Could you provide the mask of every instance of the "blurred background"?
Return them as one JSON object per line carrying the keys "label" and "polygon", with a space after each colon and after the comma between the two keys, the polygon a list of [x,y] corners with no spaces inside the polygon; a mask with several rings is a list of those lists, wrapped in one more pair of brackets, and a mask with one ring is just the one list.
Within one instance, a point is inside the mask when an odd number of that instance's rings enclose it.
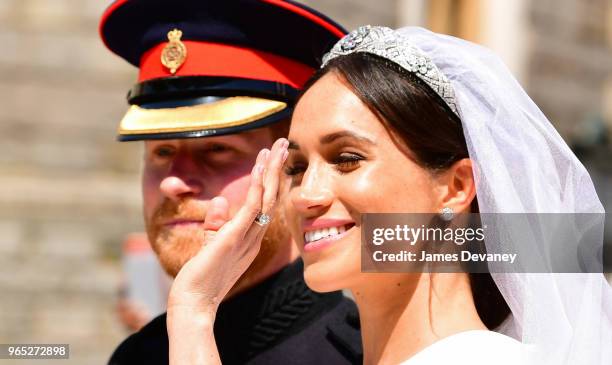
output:
{"label": "blurred background", "polygon": [[[143,231],[139,179],[141,144],[115,142],[116,127],[126,108],[125,94],[137,78],[135,69],[105,49],[97,35],[98,19],[110,0],[0,0],[0,202],[0,343],[70,343],[71,350],[70,364],[105,364],[113,349],[130,332],[119,319],[116,308],[118,295],[125,274],[122,259],[128,233]],[[419,25],[486,45],[499,53],[522,84],[590,171],[605,207],[612,211],[612,0],[315,0],[303,1],[328,15],[350,30],[364,23],[391,26]],[[607,241],[612,241],[608,228]]]}

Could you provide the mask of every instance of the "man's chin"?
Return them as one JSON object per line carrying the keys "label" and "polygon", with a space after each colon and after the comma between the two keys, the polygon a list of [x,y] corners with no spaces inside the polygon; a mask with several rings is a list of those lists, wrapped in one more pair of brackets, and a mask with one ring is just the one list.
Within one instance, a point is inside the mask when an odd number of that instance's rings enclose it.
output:
{"label": "man's chin", "polygon": [[204,233],[201,229],[195,230],[188,230],[191,232],[182,232],[176,229],[162,229],[155,235],[155,239],[151,240],[153,248],[156,253],[163,268],[170,276],[175,277],[186,262],[196,255],[202,246],[202,242],[204,242]]}
{"label": "man's chin", "polygon": [[191,258],[197,254],[199,248],[193,248],[195,249],[182,250],[178,252],[172,249],[168,250],[162,250],[158,255],[159,260],[162,267],[166,272],[166,273],[172,277],[176,277],[176,276],[185,263],[187,263]]}

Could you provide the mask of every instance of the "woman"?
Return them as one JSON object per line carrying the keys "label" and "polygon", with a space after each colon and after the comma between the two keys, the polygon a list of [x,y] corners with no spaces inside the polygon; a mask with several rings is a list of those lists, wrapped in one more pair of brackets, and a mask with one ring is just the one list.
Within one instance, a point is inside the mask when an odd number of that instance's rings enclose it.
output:
{"label": "woman", "polygon": [[[417,365],[450,361],[457,364],[509,363],[604,364],[611,359],[611,313],[610,290],[601,275],[509,274],[479,275],[462,273],[440,274],[362,274],[360,266],[361,214],[380,212],[553,212],[564,213],[603,212],[587,172],[499,60],[483,48],[451,37],[438,35],[418,28],[407,28],[397,31],[379,27],[363,27],[341,40],[324,59],[324,67],[313,78],[296,106],[289,137],[291,149],[285,169],[291,180],[285,207],[288,224],[304,258],[306,283],[317,291],[350,289],[360,310],[365,363]],[[210,322],[214,315],[215,303],[227,292],[235,275],[219,279],[216,286],[194,282],[211,268],[202,258],[215,256],[210,244],[179,275],[172,290],[168,314],[171,356],[215,354]],[[251,205],[249,219],[233,219],[222,227],[218,247],[241,241],[244,234],[225,234],[242,223],[248,231],[254,210]],[[544,244],[537,228],[525,227],[526,232],[533,228],[533,243],[511,238],[503,243],[517,246]],[[274,183],[264,188],[275,195],[279,156],[273,158],[267,174]],[[486,237],[487,249],[494,251],[501,242],[501,232],[494,231]],[[490,330],[492,328],[516,337],[522,342]],[[194,341],[181,342],[188,333]],[[275,148],[272,156],[286,155]],[[216,362],[215,356],[202,360]],[[253,194],[253,203],[262,195]]]}
{"label": "woman", "polygon": [[[487,284],[487,277],[472,275],[472,283],[481,287],[481,293],[474,293],[467,274],[361,274],[360,245],[362,227],[359,223],[360,214],[370,212],[440,212],[446,208],[458,213],[476,210],[474,179],[460,120],[453,110],[455,104],[447,103],[422,79],[392,61],[371,53],[350,51],[368,42],[364,37],[376,35],[382,38],[391,30],[361,28],[361,32],[354,33],[353,42],[362,39],[362,44],[345,43],[333,50],[324,68],[312,79],[309,87],[296,106],[289,138],[292,143],[286,169],[292,180],[287,210],[291,230],[301,250],[305,265],[305,278],[308,285],[319,292],[349,288],[353,294],[360,312],[365,364],[385,363],[396,364],[411,357],[439,339],[469,331],[468,335],[454,337],[452,343],[447,340],[445,346],[456,346],[454,341],[478,341],[489,354],[503,350],[515,363],[518,350],[516,341],[484,331],[500,324],[509,312],[499,294],[487,297],[485,291],[494,292],[495,286]],[[473,361],[484,352],[477,354],[457,353],[454,361]],[[485,299],[479,313],[475,299]],[[436,350],[427,356],[449,354]],[[430,65],[423,63],[426,76]],[[457,355],[467,355],[466,359],[457,359]]]}

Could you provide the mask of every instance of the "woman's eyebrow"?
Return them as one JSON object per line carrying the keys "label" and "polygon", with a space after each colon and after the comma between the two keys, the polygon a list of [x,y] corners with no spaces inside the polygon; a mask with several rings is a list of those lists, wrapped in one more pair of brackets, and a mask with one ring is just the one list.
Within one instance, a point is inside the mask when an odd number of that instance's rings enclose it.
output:
{"label": "woman's eyebrow", "polygon": [[326,135],[320,138],[320,144],[326,144],[331,143],[336,140],[342,138],[351,138],[370,145],[375,145],[376,143],[370,139],[364,136],[358,134],[351,131],[341,131]]}
{"label": "woman's eyebrow", "polygon": [[[333,142],[338,139],[343,138],[351,138],[369,145],[377,145],[373,140],[350,131],[341,131],[329,134],[328,134],[320,138],[320,144],[328,144]],[[290,140],[289,143],[288,149],[299,150],[300,146],[295,142]]]}

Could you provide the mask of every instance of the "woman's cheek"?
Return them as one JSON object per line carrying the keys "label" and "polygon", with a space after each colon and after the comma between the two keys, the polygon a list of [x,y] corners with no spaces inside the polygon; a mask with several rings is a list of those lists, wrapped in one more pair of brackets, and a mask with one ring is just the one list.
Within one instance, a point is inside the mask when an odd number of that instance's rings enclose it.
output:
{"label": "woman's cheek", "polygon": [[297,245],[298,249],[302,252],[302,246],[300,238],[299,221],[300,223],[299,217],[291,201],[290,192],[283,194],[279,197],[281,200],[279,205],[283,212],[288,229],[292,238],[292,243]]}
{"label": "woman's cheek", "polygon": [[[372,168],[364,167],[347,174],[338,176],[335,190],[339,192],[339,197],[351,207],[361,213],[378,211],[378,209],[371,209],[378,207],[386,194],[382,194],[383,190],[381,183],[381,173]],[[385,199],[388,199],[388,195]]]}

